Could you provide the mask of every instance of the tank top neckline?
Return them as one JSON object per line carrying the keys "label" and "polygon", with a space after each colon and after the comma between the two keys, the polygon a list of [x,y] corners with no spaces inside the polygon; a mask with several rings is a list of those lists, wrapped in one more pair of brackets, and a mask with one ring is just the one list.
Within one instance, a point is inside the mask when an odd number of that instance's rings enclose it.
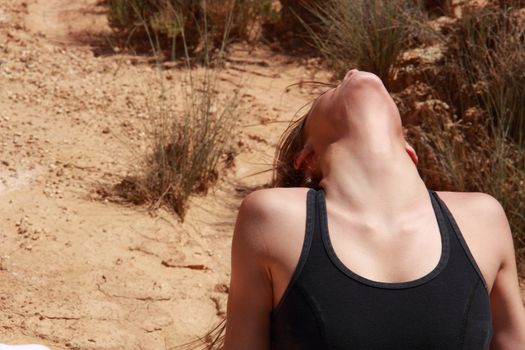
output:
{"label": "tank top neckline", "polygon": [[441,251],[440,258],[437,264],[431,271],[424,275],[413,280],[401,282],[385,282],[368,279],[354,272],[349,268],[340,260],[335,251],[332,244],[328,228],[328,222],[325,195],[324,189],[320,188],[318,191],[317,202],[317,216],[320,220],[320,225],[322,240],[328,256],[334,265],[342,272],[349,277],[361,283],[372,287],[388,289],[400,289],[411,288],[425,284],[439,275],[445,268],[449,259],[450,251],[449,233],[446,227],[444,215],[437,201],[436,195],[433,190],[427,188],[435,216],[437,220],[441,241]]}

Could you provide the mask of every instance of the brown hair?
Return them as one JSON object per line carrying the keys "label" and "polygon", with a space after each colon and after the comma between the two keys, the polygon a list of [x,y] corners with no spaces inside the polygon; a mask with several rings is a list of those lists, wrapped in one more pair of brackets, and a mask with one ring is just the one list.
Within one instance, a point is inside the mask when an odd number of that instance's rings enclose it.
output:
{"label": "brown hair", "polygon": [[[312,110],[313,103],[327,91],[324,91],[311,102],[311,106],[308,111],[299,118],[291,122],[280,138],[275,154],[273,168],[273,176],[272,183],[273,187],[303,187],[318,188],[320,179],[312,178],[306,175],[303,169],[294,169],[294,161],[296,157],[302,149],[304,145],[304,128],[307,119]],[[329,87],[335,87],[335,84],[313,81],[305,83]]]}
{"label": "brown hair", "polygon": [[306,175],[302,169],[294,169],[294,160],[303,147],[304,143],[303,131],[309,112],[292,122],[290,124],[281,136],[275,153],[273,171],[274,171],[272,183],[274,187],[309,187]]}

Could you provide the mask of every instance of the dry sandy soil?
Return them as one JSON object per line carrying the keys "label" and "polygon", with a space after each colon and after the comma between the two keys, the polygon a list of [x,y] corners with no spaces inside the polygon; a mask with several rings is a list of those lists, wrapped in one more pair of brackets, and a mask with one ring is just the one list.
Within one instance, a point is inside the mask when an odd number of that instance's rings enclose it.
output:
{"label": "dry sandy soil", "polygon": [[117,183],[135,168],[146,144],[145,127],[151,120],[149,106],[160,91],[161,81],[176,92],[183,72],[179,69],[159,69],[145,58],[121,53],[113,45],[103,8],[94,0],[0,0],[0,242],[0,343],[42,343],[53,349],[167,349],[193,339],[213,326],[224,313],[229,271],[229,246],[237,208],[246,190],[268,183],[269,173],[253,175],[270,167],[277,139],[294,113],[314,93],[300,87],[286,92],[286,86],[304,79],[326,79],[327,75],[310,64],[281,56],[263,48],[252,49],[240,46],[233,50],[221,87],[225,93],[241,88],[243,113],[239,113],[240,130],[231,135],[241,141],[234,168],[225,173],[207,196],[192,197],[186,220],[182,223],[170,212],[162,209],[151,212],[145,208],[114,203],[99,197],[97,190]]}
{"label": "dry sandy soil", "polygon": [[220,90],[225,97],[237,88],[241,90],[241,110],[238,117],[239,129],[231,134],[239,148],[234,167],[225,172],[207,195],[191,197],[186,221],[180,222],[172,212],[115,203],[100,195],[100,189],[113,185],[135,171],[147,144],[146,130],[152,121],[152,106],[158,99],[162,85],[173,92],[173,109],[181,108],[176,96],[186,72],[170,64],[160,68],[151,62],[151,57],[131,55],[119,49],[107,24],[104,8],[95,0],[0,0],[0,343],[42,343],[53,349],[169,349],[201,336],[224,316],[229,276],[229,253],[231,236],[238,206],[246,192],[269,182],[271,162],[278,138],[296,111],[317,92],[303,87],[287,89],[288,85],[304,80],[328,80],[328,74],[319,69],[317,62],[283,56],[263,47],[236,46],[231,50],[226,71],[222,74]]}

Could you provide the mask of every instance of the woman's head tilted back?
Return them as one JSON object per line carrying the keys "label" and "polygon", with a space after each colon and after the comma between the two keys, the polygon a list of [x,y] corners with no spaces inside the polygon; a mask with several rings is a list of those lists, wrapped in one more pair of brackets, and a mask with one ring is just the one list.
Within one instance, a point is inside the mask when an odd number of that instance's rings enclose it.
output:
{"label": "woman's head tilted back", "polygon": [[416,164],[418,159],[411,147],[405,142],[399,112],[392,98],[379,78],[374,74],[351,69],[340,84],[325,92],[316,99],[307,113],[290,125],[282,136],[276,154],[274,165],[274,185],[280,187],[317,187],[322,177],[321,161],[326,152],[332,152],[336,149],[347,151],[350,157],[367,157],[381,153],[386,155],[407,152]]}

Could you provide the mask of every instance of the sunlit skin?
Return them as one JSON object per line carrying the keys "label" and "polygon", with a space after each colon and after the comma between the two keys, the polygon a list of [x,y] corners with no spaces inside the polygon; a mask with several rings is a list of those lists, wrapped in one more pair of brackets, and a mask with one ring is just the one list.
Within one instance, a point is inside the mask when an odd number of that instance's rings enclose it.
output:
{"label": "sunlit skin", "polygon": [[[378,77],[371,73],[351,70],[338,87],[327,92],[317,99],[307,120],[305,128],[305,147],[295,160],[295,168],[304,168],[311,176],[322,178],[321,185],[327,192],[338,193],[342,191],[348,193],[347,197],[355,203],[363,203],[375,212],[379,209],[376,205],[370,205],[370,195],[382,198],[379,202],[384,203],[385,194],[391,193],[393,184],[402,191],[393,194],[397,201],[399,196],[412,197],[408,190],[418,187],[419,192],[425,195],[424,185],[417,172],[417,156],[414,150],[404,139],[399,112],[393,100]],[[406,183],[408,188],[398,187]]]}
{"label": "sunlit skin", "polygon": [[[351,270],[369,279],[390,283],[414,280],[428,273],[436,266],[442,251],[438,227],[425,185],[417,171],[417,156],[413,148],[404,140],[399,112],[393,100],[378,77],[370,73],[351,70],[340,85],[318,98],[307,118],[304,130],[304,147],[294,161],[294,167],[319,180],[326,196],[330,237],[337,255]],[[238,214],[232,245],[232,271],[228,305],[225,350],[255,349],[270,350],[270,312],[278,303],[298,262],[304,238],[306,188],[273,188],[253,192],[244,199]],[[525,314],[519,289],[512,237],[505,213],[497,200],[485,193],[436,192],[451,211],[483,275],[490,293],[494,332],[491,349],[525,349]]]}

